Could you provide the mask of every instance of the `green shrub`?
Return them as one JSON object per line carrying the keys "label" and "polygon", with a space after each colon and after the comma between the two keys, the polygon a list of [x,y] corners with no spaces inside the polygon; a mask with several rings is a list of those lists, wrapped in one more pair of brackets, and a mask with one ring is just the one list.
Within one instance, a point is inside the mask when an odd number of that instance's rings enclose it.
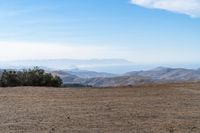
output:
{"label": "green shrub", "polygon": [[33,68],[35,69],[30,69],[21,71],[9,70],[4,70],[4,71],[1,76],[0,81],[0,86],[3,87],[7,87],[24,86],[39,86],[56,87],[60,87],[62,84],[62,79],[60,77],[56,76],[54,76],[50,73],[46,73],[44,70],[37,67]]}

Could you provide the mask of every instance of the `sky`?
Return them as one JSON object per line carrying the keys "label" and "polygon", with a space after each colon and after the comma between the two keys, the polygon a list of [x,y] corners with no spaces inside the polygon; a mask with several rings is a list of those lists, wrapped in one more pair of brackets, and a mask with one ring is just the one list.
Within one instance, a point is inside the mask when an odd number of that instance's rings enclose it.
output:
{"label": "sky", "polygon": [[4,61],[11,60],[38,59],[52,59],[69,58],[74,59],[115,58],[126,59],[135,63],[152,63],[156,64],[163,63],[200,63],[200,0],[112,0],[0,0],[0,60]]}

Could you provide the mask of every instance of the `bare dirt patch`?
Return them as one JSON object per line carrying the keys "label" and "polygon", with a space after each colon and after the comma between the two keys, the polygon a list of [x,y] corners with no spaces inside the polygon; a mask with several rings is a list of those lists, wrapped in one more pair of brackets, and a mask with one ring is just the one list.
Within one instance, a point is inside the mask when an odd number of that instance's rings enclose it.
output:
{"label": "bare dirt patch", "polygon": [[192,83],[188,84],[158,85],[125,88],[99,89],[77,89],[55,88],[37,88],[29,87],[7,88],[0,88],[0,132],[5,133],[13,133],[17,132],[22,133],[66,133],[71,132],[80,133],[96,132],[121,133],[119,132],[128,133],[200,133],[200,83]]}

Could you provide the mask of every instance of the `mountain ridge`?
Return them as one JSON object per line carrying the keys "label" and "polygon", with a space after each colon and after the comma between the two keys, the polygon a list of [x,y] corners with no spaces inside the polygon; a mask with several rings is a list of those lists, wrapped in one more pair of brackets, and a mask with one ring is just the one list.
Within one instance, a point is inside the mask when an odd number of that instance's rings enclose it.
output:
{"label": "mountain ridge", "polygon": [[157,68],[145,71],[135,71],[126,73],[121,75],[117,75],[112,77],[99,77],[85,78],[74,75],[77,77],[70,78],[70,80],[68,80],[69,78],[64,77],[63,79],[64,83],[73,83],[93,86],[96,87],[103,87],[122,86],[137,85],[155,83],[172,83],[181,82],[196,81],[200,81],[200,72],[197,68],[197,70],[181,68],[168,68],[160,67],[158,68]]}
{"label": "mountain ridge", "polygon": [[[153,69],[144,71],[145,70],[139,71],[132,71],[127,73],[121,74],[116,74],[99,72],[84,70],[77,69],[67,70],[52,70],[54,71],[49,70],[46,72],[49,72],[62,78],[64,84],[79,84],[84,86],[103,87],[108,87],[127,86],[131,86],[147,84],[153,84],[168,83],[189,82],[195,82],[200,81],[200,69],[195,69],[175,68],[162,67],[158,67]],[[3,70],[4,69],[1,69],[0,76]]]}

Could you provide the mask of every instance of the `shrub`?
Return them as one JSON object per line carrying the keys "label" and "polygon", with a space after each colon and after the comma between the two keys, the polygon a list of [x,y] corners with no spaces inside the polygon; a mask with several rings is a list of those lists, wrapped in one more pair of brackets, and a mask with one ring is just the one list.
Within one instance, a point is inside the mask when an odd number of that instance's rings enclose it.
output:
{"label": "shrub", "polygon": [[44,70],[37,67],[33,68],[35,69],[30,69],[21,71],[9,70],[10,71],[4,70],[4,71],[1,76],[0,81],[0,86],[2,87],[6,87],[23,86],[39,86],[56,87],[60,87],[62,84],[62,79],[60,77],[56,76],[54,76],[50,73],[46,73]]}

